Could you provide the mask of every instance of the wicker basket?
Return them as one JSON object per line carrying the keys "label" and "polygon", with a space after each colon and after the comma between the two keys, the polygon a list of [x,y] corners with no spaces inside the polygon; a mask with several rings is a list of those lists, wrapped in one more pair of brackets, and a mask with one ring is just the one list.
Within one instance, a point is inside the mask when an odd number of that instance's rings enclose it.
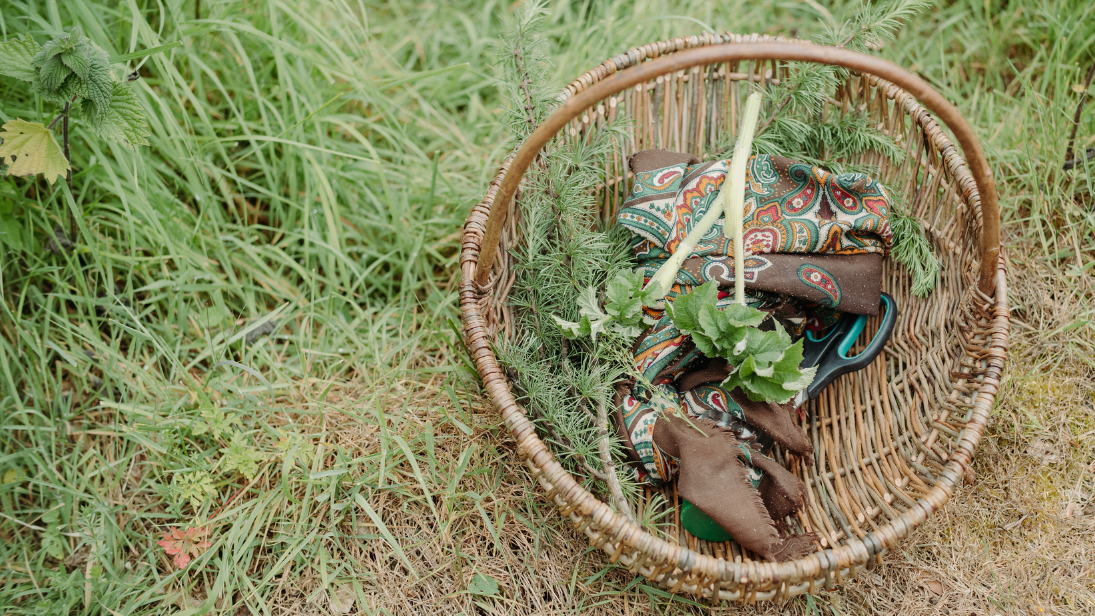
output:
{"label": "wicker basket", "polygon": [[[518,453],[559,511],[610,557],[672,592],[731,601],[778,600],[838,584],[881,560],[881,553],[901,540],[947,502],[962,479],[985,428],[1003,372],[1009,329],[1004,263],[1001,254],[997,198],[990,171],[975,136],[955,108],[918,77],[878,58],[841,49],[755,35],[710,34],[644,45],[606,61],[570,84],[561,95],[562,104],[505,164],[467,220],[462,239],[460,303],[468,347],[487,390],[516,441]],[[586,490],[555,460],[516,400],[491,348],[496,337],[513,335],[506,299],[514,277],[508,253],[522,239],[512,202],[522,175],[542,147],[552,138],[572,139],[622,113],[634,118],[632,139],[607,167],[598,205],[604,218],[612,217],[629,191],[626,157],[648,147],[687,151],[703,157],[723,134],[736,128],[747,80],[765,85],[787,76],[786,60],[846,66],[853,72],[829,105],[828,114],[863,109],[907,152],[902,163],[892,166],[881,155],[866,161],[879,166],[878,178],[893,191],[903,193],[945,266],[939,287],[925,300],[911,295],[908,272],[886,260],[883,286],[897,301],[903,313],[888,348],[870,367],[837,380],[810,407],[804,424],[816,451],[812,460],[774,454],[804,480],[809,489],[808,505],[797,523],[821,537],[822,549],[796,561],[778,563],[753,560],[734,543],[708,543],[688,535],[671,512],[677,542],[663,540],[636,527]],[[929,109],[953,132],[966,160],[929,113]],[[678,502],[672,487],[663,493],[672,507]]]}

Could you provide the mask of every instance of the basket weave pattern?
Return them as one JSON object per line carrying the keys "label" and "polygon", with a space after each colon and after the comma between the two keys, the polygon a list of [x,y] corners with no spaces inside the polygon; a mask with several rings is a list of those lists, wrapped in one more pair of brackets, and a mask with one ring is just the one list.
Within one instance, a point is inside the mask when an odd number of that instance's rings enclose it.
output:
{"label": "basket weave pattern", "polygon": [[[879,154],[855,162],[874,164],[878,177],[920,221],[945,268],[938,288],[924,300],[910,294],[910,276],[887,259],[882,288],[897,300],[901,315],[888,349],[868,368],[840,378],[808,406],[804,426],[816,450],[812,460],[775,450],[774,458],[802,478],[810,491],[806,509],[794,523],[798,532],[814,531],[823,549],[795,561],[779,563],[757,561],[733,542],[711,543],[696,539],[679,527],[678,498],[671,484],[661,489],[665,500],[640,499],[639,508],[668,504],[669,541],[636,527],[586,490],[556,461],[513,396],[491,345],[514,334],[506,299],[516,277],[508,252],[522,240],[519,212],[510,201],[488,284],[480,286],[474,279],[492,205],[511,164],[507,161],[467,220],[462,240],[460,301],[467,345],[488,392],[516,441],[517,451],[552,503],[610,557],[671,591],[722,600],[777,600],[835,585],[879,561],[881,553],[901,540],[947,502],[964,474],[983,432],[1000,382],[1009,337],[1004,261],[992,252],[994,292],[987,296],[978,285],[985,228],[977,185],[962,155],[927,111],[906,91],[878,77],[852,74],[828,105],[827,114],[862,110],[906,151],[903,161],[895,165]],[[708,156],[734,132],[749,81],[765,86],[788,76],[785,64],[773,60],[707,64],[677,71],[629,88],[588,107],[556,135],[560,139],[577,139],[621,115],[633,119],[631,136],[606,166],[597,202],[601,218],[610,222],[630,190],[626,159],[635,152],[654,147]],[[560,99],[569,99],[610,76],[649,59],[707,45],[789,41],[757,35],[710,34],[648,44],[608,60],[569,84]],[[998,233],[997,215],[986,222]]]}

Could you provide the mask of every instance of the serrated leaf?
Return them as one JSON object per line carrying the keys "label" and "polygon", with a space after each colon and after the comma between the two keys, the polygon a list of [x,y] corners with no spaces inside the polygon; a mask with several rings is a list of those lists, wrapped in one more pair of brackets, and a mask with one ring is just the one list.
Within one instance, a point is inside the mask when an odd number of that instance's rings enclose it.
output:
{"label": "serrated leaf", "polygon": [[480,596],[493,596],[497,595],[499,588],[497,583],[492,577],[477,573],[473,577],[468,588],[469,593]]}
{"label": "serrated leaf", "polygon": [[131,148],[142,145],[148,145],[147,137],[150,133],[144,111],[136,95],[128,84],[118,82],[114,82],[111,100],[99,122],[89,122],[90,128],[101,138],[121,143]]}
{"label": "serrated leaf", "polygon": [[771,363],[779,361],[783,357],[789,342],[785,343],[776,331],[762,331],[754,329],[749,330],[747,352],[759,362]]}
{"label": "serrated leaf", "polygon": [[729,322],[734,325],[741,326],[758,327],[764,321],[767,316],[763,311],[748,306],[734,303],[728,306],[723,310]]}
{"label": "serrated leaf", "polygon": [[714,280],[694,288],[687,294],[675,298],[673,302],[667,305],[666,309],[677,328],[684,332],[689,333],[701,330],[699,319],[699,312],[704,305],[714,305],[717,301],[718,291],[717,284]]}
{"label": "serrated leaf", "polygon": [[[589,322],[588,318],[583,316],[580,322],[577,323],[564,320],[555,315],[551,316],[566,338],[573,339],[589,334]],[[583,330],[584,323],[584,332]]]}
{"label": "serrated leaf", "polygon": [[47,60],[41,67],[38,74],[39,79],[42,86],[47,92],[51,94],[60,89],[66,79],[73,74],[72,70],[64,64],[58,55]]}
{"label": "serrated leaf", "polygon": [[191,527],[181,530],[171,526],[169,532],[164,534],[164,539],[157,542],[164,550],[167,555],[174,556],[175,565],[181,569],[186,567],[193,557],[198,557],[213,545],[208,541],[208,530],[204,527]]}
{"label": "serrated leaf", "polygon": [[578,296],[577,302],[580,314],[587,316],[592,320],[601,319],[608,316],[603,312],[598,304],[596,290],[591,286]]}
{"label": "serrated leaf", "polygon": [[42,174],[52,186],[58,175],[66,174],[70,166],[52,132],[40,123],[30,123],[19,119],[4,124],[0,136],[4,143],[0,147],[0,162],[9,165],[7,175],[24,176]]}
{"label": "serrated leaf", "polygon": [[25,35],[21,38],[0,42],[0,75],[11,77],[32,83],[36,79],[37,72],[33,64],[33,59],[42,49],[33,38]]}
{"label": "serrated leaf", "polygon": [[776,372],[783,375],[783,379],[782,387],[786,390],[796,393],[805,389],[810,386],[814,379],[817,371],[817,366],[813,366],[808,368],[800,369],[796,380],[790,380],[790,377],[795,374],[790,372],[782,373]]}

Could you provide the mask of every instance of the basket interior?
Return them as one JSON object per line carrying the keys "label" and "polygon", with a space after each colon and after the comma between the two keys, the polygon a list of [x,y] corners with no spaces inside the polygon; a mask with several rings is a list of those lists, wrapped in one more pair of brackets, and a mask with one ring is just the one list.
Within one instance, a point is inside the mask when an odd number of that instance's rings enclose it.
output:
{"label": "basket interior", "polygon": [[[973,301],[978,265],[979,210],[968,202],[972,193],[963,161],[934,121],[898,87],[872,77],[851,75],[827,106],[827,115],[862,110],[905,150],[903,162],[894,165],[877,153],[852,162],[870,164],[889,192],[902,195],[908,208],[920,220],[944,267],[939,285],[926,299],[912,296],[908,272],[886,259],[882,289],[896,298],[901,314],[888,347],[869,368],[841,377],[807,407],[802,422],[816,453],[808,460],[775,449],[773,457],[803,479],[810,491],[806,509],[793,524],[797,531],[815,531],[825,549],[878,530],[917,504],[936,482],[970,418],[987,364],[991,317],[982,303]],[[750,81],[767,86],[787,77],[787,67],[773,61],[706,65],[662,77],[601,101],[566,127],[557,139],[579,139],[621,115],[631,120],[630,136],[606,166],[597,202],[601,219],[610,223],[632,187],[625,160],[634,152],[659,147],[709,158],[731,141]],[[680,527],[674,481],[659,490],[648,488],[638,508],[660,507],[662,537],[702,554],[739,562],[753,558],[733,542],[711,543],[695,538]],[[497,271],[504,273],[479,303],[493,336],[513,336],[506,295],[513,282],[508,251],[522,241],[519,208],[511,207],[498,253]]]}

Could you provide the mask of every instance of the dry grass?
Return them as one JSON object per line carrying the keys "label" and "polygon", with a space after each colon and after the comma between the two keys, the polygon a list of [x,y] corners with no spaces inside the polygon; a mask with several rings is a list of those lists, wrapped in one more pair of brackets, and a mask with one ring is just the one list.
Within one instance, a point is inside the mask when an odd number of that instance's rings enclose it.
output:
{"label": "dry grass", "polygon": [[[1090,329],[1063,331],[1076,317],[1078,308],[1095,299],[1095,284],[1090,278],[1062,279],[1053,263],[1014,248],[1009,252],[1011,289],[1014,296],[1029,299],[1016,311],[1011,360],[994,417],[965,484],[952,501],[876,568],[832,591],[795,599],[786,605],[702,606],[667,595],[612,565],[542,501],[496,416],[480,396],[467,398],[461,416],[473,433],[469,439],[448,419],[443,407],[452,406],[436,380],[399,382],[383,395],[342,384],[327,394],[328,411],[299,420],[326,434],[326,447],[350,459],[380,459],[393,434],[413,444],[432,428],[436,469],[424,469],[425,492],[407,458],[386,472],[392,481],[402,481],[407,488],[402,497],[389,490],[374,490],[367,499],[399,542],[417,576],[411,573],[389,544],[377,538],[375,525],[367,520],[339,527],[343,534],[322,539],[330,553],[342,552],[354,567],[322,579],[321,568],[286,571],[287,581],[267,599],[275,614],[389,613],[394,614],[649,614],[654,613],[827,614],[1080,614],[1095,608],[1095,375],[1087,350],[1093,342]],[[477,573],[498,581],[496,596],[479,596],[468,591]],[[376,406],[402,409],[382,427],[371,418]],[[316,468],[338,467],[333,454]],[[1073,302],[1047,302],[1047,298],[1073,295]],[[322,505],[314,512],[317,519],[327,514]],[[467,455],[466,471],[455,474]]]}

